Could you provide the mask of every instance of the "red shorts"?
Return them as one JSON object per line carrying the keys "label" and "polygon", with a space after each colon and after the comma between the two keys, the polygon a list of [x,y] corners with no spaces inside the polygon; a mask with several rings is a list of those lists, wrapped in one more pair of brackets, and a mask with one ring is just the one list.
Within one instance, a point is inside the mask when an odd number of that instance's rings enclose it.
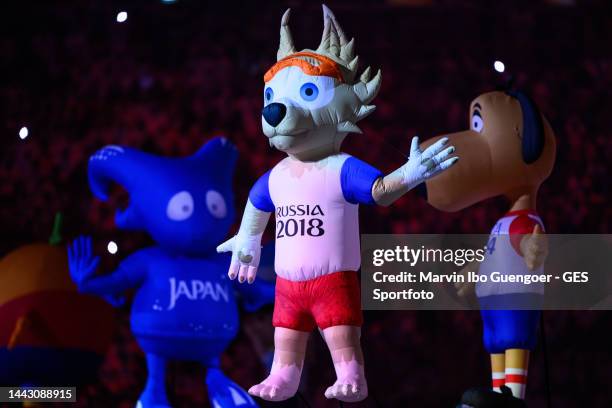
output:
{"label": "red shorts", "polygon": [[361,307],[360,288],[357,272],[353,271],[331,273],[311,280],[294,282],[278,277],[276,279],[275,301],[273,317],[273,326],[282,327],[306,332],[310,332],[316,328],[325,329],[329,327],[341,325],[361,326],[363,322]]}

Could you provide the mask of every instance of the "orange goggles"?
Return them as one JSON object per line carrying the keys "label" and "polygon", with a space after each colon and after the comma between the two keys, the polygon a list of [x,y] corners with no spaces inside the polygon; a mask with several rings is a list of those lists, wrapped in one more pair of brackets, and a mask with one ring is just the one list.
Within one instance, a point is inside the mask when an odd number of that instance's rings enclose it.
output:
{"label": "orange goggles", "polygon": [[[325,76],[332,77],[343,83],[344,81],[339,65],[332,59],[316,53],[308,52],[299,52],[284,58],[272,66],[264,75],[264,82],[269,82],[276,74],[278,72],[286,67],[293,66],[299,67],[305,74],[313,76]],[[316,64],[311,63],[309,60],[315,60]]]}

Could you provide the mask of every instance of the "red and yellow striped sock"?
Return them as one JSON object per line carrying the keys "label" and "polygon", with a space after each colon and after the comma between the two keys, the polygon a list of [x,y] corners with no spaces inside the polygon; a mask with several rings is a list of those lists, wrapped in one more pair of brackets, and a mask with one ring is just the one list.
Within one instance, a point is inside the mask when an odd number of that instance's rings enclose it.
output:
{"label": "red and yellow striped sock", "polygon": [[501,392],[501,386],[505,385],[505,354],[491,354],[492,389],[497,392]]}
{"label": "red and yellow striped sock", "polygon": [[524,399],[525,397],[528,371],[529,351],[520,349],[511,349],[506,350],[505,361],[506,359],[505,373],[505,385],[509,387],[516,398]]}

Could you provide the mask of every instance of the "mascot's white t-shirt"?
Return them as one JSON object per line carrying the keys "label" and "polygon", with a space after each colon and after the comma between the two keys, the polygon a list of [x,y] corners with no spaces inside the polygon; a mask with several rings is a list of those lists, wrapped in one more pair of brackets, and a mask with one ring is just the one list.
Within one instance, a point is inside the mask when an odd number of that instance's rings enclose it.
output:
{"label": "mascot's white t-shirt", "polygon": [[[492,272],[499,272],[503,274],[527,275],[543,273],[543,266],[533,271],[529,271],[523,257],[520,253],[520,240],[524,234],[531,234],[535,225],[538,224],[544,229],[542,221],[536,213],[530,210],[522,210],[508,213],[497,222],[491,232],[487,246],[486,256],[479,269],[479,274],[490,276]],[[544,294],[544,283],[532,283],[528,285],[522,283],[500,282],[492,282],[490,280],[485,283],[476,283],[476,296],[480,298],[487,296],[527,293]]]}
{"label": "mascot's white t-shirt", "polygon": [[276,232],[275,237],[275,270],[280,277],[293,281],[305,281],[338,271],[357,271],[360,266],[360,255],[358,213],[358,204],[374,204],[371,192],[374,181],[382,176],[381,172],[369,165],[347,154],[339,153],[314,162],[301,162],[288,156],[259,179],[250,192],[249,199],[254,206],[260,210],[275,213]]}

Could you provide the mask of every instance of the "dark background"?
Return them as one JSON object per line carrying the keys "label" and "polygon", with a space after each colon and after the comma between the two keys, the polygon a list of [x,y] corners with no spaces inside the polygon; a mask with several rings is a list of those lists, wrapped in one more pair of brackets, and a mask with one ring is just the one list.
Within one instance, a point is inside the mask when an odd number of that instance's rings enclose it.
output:
{"label": "dark background", "polygon": [[[1,213],[0,256],[27,242],[47,240],[56,210],[65,213],[65,239],[83,233],[94,234],[98,253],[104,253],[106,271],[132,250],[150,243],[146,234],[121,232],[114,227],[113,212],[127,197],[119,191],[108,204],[94,199],[87,188],[86,167],[88,156],[105,144],[121,144],[165,155],[189,155],[212,136],[225,135],[237,145],[241,154],[235,180],[238,207],[241,211],[253,180],[284,156],[268,147],[260,128],[264,71],[275,61],[280,18],[288,3],[293,9],[291,27],[298,49],[317,47],[322,29],[320,2],[307,1],[204,2],[181,0],[169,5],[158,1],[74,1],[58,2],[4,2],[0,16],[0,118],[1,146],[0,187]],[[514,2],[464,1],[421,1],[404,2],[329,1],[347,35],[354,36],[363,67],[383,68],[383,89],[374,101],[378,111],[359,124],[365,134],[348,136],[344,150],[388,172],[403,163],[414,133],[426,137],[467,128],[468,103],[480,93],[494,89],[504,78],[493,70],[493,60],[501,59],[521,90],[530,93],[552,125],[558,139],[557,163],[552,175],[541,189],[537,207],[550,233],[608,233],[610,229],[609,180],[612,65],[612,14],[607,1]],[[383,407],[450,407],[468,385],[489,385],[488,357],[481,343],[481,325],[478,312],[367,312],[363,336],[371,392]],[[544,366],[548,363],[553,407],[611,407],[610,312],[545,312],[548,359],[542,354],[541,341],[531,360],[528,396],[530,406],[545,407]],[[487,232],[508,206],[499,198],[455,214],[441,214],[410,193],[391,208],[361,208],[362,233]],[[143,387],[146,373],[143,356],[128,330],[126,307],[118,311],[120,327],[101,371],[100,382],[80,391],[80,406],[133,406]],[[318,335],[312,335],[302,391],[312,406],[333,407],[322,395],[334,378],[330,357]],[[176,406],[206,406],[203,370],[193,363],[172,363],[168,381],[171,399]],[[227,373],[246,388],[266,375],[250,338],[243,332],[222,359]],[[104,251],[110,238],[120,244],[115,258]],[[128,21],[120,25],[114,20],[121,9],[129,13]],[[248,322],[257,332],[257,318],[264,322],[269,316],[263,312]],[[27,125],[31,136],[20,141],[18,131]],[[360,406],[377,406],[373,398]]]}

